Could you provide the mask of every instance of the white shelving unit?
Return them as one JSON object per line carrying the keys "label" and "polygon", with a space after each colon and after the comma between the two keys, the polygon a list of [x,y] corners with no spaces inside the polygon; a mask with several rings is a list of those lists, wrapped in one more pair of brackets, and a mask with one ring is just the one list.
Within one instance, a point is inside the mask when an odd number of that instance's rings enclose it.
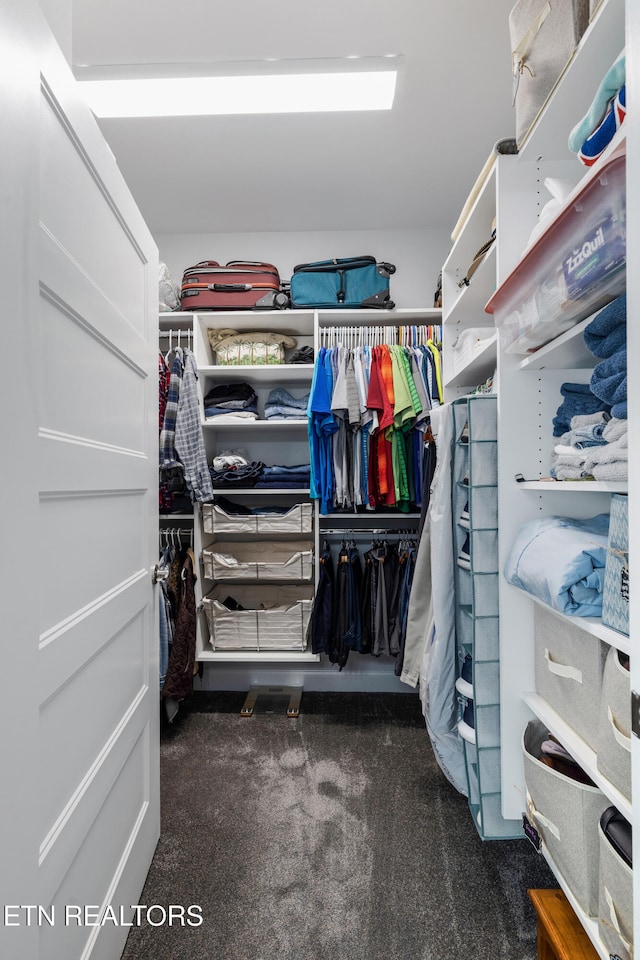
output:
{"label": "white shelving unit", "polygon": [[[507,352],[498,338],[499,556],[502,570],[521,525],[539,516],[561,515],[583,518],[609,511],[611,493],[632,493],[637,487],[640,471],[636,450],[640,441],[640,388],[634,367],[640,354],[640,334],[637,323],[628,323],[629,483],[563,482],[546,481],[553,446],[552,421],[561,399],[559,389],[563,381],[588,382],[596,361],[581,340],[587,319],[527,357]],[[627,54],[627,97],[633,111],[640,100],[640,7],[632,0],[604,0],[546,107],[517,158],[499,158],[496,183],[498,290],[510,280],[512,270],[526,276],[526,241],[547,198],[541,184],[548,175],[572,180],[575,195],[599,172],[608,157],[585,169],[566,147],[568,133],[588,109],[599,82],[626,44]],[[535,715],[568,748],[604,793],[633,824],[635,807],[597,770],[596,755],[556,711],[532,690],[534,674],[534,599],[500,578],[500,651],[501,673],[502,813],[505,818],[519,817],[526,806],[521,736],[529,720]],[[616,145],[626,138],[627,172],[627,262],[633,264],[640,251],[640,189],[636,185],[640,163],[640,132],[631,114],[624,124]],[[595,638],[631,655],[631,690],[640,690],[640,658],[633,654],[640,628],[640,605],[634,605],[632,596],[630,638],[606,627],[599,618],[563,617],[585,632],[585,643]],[[610,957],[599,937],[597,921],[585,915],[547,851],[543,851],[602,960]],[[640,504],[630,494],[630,567],[637,565],[640,554]],[[640,311],[640,282],[633,271],[627,271],[627,311],[632,318]],[[640,741],[632,735],[632,773],[634,797],[640,796]],[[634,934],[640,944],[640,871],[636,868]],[[636,864],[640,863],[640,832],[637,828],[634,849]],[[502,251],[516,259],[503,271]],[[550,224],[534,246],[543,250]],[[508,178],[500,179],[502,160],[508,160]],[[517,483],[516,475],[524,476],[527,481]]]}
{"label": "white shelving unit", "polygon": [[[249,331],[278,331],[296,338],[298,346],[309,345],[317,353],[322,327],[404,326],[413,324],[441,325],[441,309],[426,308],[379,310],[313,310],[206,312],[177,312],[160,315],[160,329],[192,331],[201,400],[215,383],[245,381],[251,383],[258,396],[259,411],[271,389],[279,385],[301,394],[310,390],[314,364],[217,365],[206,333],[209,328]],[[258,420],[232,424],[205,419],[203,403],[201,409],[203,433],[209,463],[216,452],[233,447],[242,448],[254,459],[269,463],[293,464],[307,462],[309,458],[306,417],[292,422]],[[213,650],[209,642],[209,630],[205,612],[198,613],[196,656],[202,662],[237,664],[276,663],[298,664],[318,662],[321,658],[308,650],[276,651]],[[373,514],[341,512],[321,518],[314,504],[313,542],[314,556],[318,555],[323,530],[339,525],[349,528],[370,527],[413,527],[420,514],[388,511]],[[280,506],[309,500],[309,488],[275,491],[250,487],[215,489],[217,495],[255,505],[270,501]],[[196,510],[194,529],[194,552],[201,559],[202,551],[216,539],[204,534],[200,511]],[[201,561],[196,590],[198,603],[215,585],[204,576],[204,567]]]}
{"label": "white shelving unit", "polygon": [[[186,313],[193,327],[201,402],[214,384],[241,381],[250,383],[257,394],[260,415],[271,388],[283,386],[295,395],[302,395],[310,390],[314,364],[218,365],[208,337],[207,329],[232,329],[241,332],[276,331],[296,338],[297,346],[315,346],[315,312],[308,310],[244,311]],[[261,419],[232,424],[214,420],[206,421],[202,402],[201,411],[203,434],[209,464],[215,455],[229,449],[242,449],[252,460],[289,465],[308,462],[307,418],[289,422]],[[306,650],[213,650],[209,638],[209,627],[205,613],[202,609],[198,614],[196,656],[201,662],[238,663],[316,663],[320,658]],[[283,507],[309,500],[309,488],[274,490],[240,486],[215,488],[216,495],[251,505],[268,503]],[[205,534],[200,509],[195,527],[195,552],[200,561],[197,591],[199,602],[216,584],[205,575],[201,551],[212,546],[217,539],[233,539],[233,536]],[[310,540],[317,556],[317,524],[309,535],[296,535]],[[229,582],[229,593],[233,596],[233,583]],[[275,538],[286,540],[287,534]]]}

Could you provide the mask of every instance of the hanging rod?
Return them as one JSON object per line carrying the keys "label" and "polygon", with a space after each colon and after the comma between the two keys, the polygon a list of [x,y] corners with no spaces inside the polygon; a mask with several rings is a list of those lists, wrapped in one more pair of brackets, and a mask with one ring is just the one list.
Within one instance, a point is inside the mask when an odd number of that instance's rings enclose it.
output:
{"label": "hanging rod", "polygon": [[417,536],[417,529],[391,529],[375,527],[364,527],[350,528],[346,527],[325,529],[320,526],[320,536],[329,535],[351,535],[359,533],[380,535],[381,536],[395,535],[400,536]]}

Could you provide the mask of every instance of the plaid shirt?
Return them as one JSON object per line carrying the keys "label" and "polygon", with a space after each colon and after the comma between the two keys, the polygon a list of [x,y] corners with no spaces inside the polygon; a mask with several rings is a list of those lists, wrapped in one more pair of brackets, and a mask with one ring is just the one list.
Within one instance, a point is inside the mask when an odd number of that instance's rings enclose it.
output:
{"label": "plaid shirt", "polygon": [[213,499],[213,490],[206,455],[203,437],[197,388],[197,370],[194,355],[189,349],[185,349],[183,378],[177,412],[175,430],[175,450],[184,467],[187,486],[196,501],[206,501]]}

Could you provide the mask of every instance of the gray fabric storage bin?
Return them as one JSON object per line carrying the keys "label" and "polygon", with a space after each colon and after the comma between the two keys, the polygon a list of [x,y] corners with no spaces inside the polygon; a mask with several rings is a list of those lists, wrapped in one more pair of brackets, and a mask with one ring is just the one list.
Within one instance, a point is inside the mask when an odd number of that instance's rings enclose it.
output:
{"label": "gray fabric storage bin", "polygon": [[308,541],[245,540],[236,542],[218,541],[209,548],[202,551],[202,555],[205,577],[212,580],[245,580],[268,581],[291,580],[309,581],[312,577],[312,543]]}
{"label": "gray fabric storage bin", "polygon": [[605,664],[600,707],[599,730],[597,752],[597,764],[599,771],[631,801],[631,707],[630,672],[620,664],[618,649],[610,648]]}
{"label": "gray fabric storage bin", "polygon": [[226,512],[222,506],[216,503],[204,503],[202,507],[203,528],[205,533],[213,534],[224,533],[272,534],[277,533],[311,533],[312,529],[313,508],[311,503],[295,504],[283,514],[235,514]]}
{"label": "gray fabric storage bin", "polygon": [[[203,600],[210,631],[210,642],[214,650],[304,650],[306,646],[306,634],[312,606],[313,585],[255,585],[225,584],[214,588]],[[229,595],[245,609],[239,610],[229,610],[222,602]]]}
{"label": "gray fabric storage bin", "polygon": [[535,633],[535,673],[536,691],[557,711],[595,752],[598,746],[599,708],[604,667],[608,646],[601,641],[546,609],[536,604],[534,613]]}
{"label": "gray fabric storage bin", "polygon": [[537,719],[527,725],[523,735],[524,768],[527,793],[527,816],[542,838],[558,870],[574,894],[581,908],[588,916],[595,917],[598,913],[599,856],[598,825],[600,816],[610,802],[598,787],[583,784],[569,778],[554,770],[539,760],[541,744],[549,735],[547,728]]}
{"label": "gray fabric storage bin", "polygon": [[632,957],[633,941],[633,871],[612,846],[598,824],[600,873],[599,886],[599,901],[598,924],[600,937],[610,955],[617,956],[622,960],[628,960]]}

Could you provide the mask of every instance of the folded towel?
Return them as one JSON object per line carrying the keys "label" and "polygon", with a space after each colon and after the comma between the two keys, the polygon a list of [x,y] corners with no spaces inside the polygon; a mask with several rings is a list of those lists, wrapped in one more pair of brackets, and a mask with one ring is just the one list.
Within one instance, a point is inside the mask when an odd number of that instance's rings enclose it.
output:
{"label": "folded towel", "polygon": [[593,470],[594,479],[604,481],[628,481],[628,461],[617,460],[610,463],[600,464],[594,465]]}
{"label": "folded towel", "polygon": [[559,481],[566,480],[582,480],[587,476],[581,466],[572,466],[560,464],[556,468],[552,468],[551,475],[552,476]]}
{"label": "folded towel", "polygon": [[626,77],[624,51],[614,62],[602,79],[598,87],[587,114],[576,124],[569,136],[569,149],[577,154],[583,143],[598,126],[606,115],[609,103],[624,84]]}
{"label": "folded towel", "polygon": [[554,447],[554,452],[558,457],[566,459],[567,462],[573,462],[586,459],[586,450],[570,445],[563,444],[559,444]]}
{"label": "folded towel", "polygon": [[597,413],[599,411],[609,410],[609,405],[593,394],[589,384],[575,383],[563,383],[560,389],[561,394],[565,399],[558,409],[553,422],[553,437],[559,437],[570,430],[572,419],[577,416]]}
{"label": "folded towel", "polygon": [[624,84],[609,103],[605,116],[600,124],[584,142],[577,154],[581,162],[587,166],[593,165],[603,153],[614,137],[626,116],[626,92]]}
{"label": "folded towel", "polygon": [[613,442],[628,434],[628,423],[627,418],[612,418],[607,425],[603,433],[603,437],[607,443]]}
{"label": "folded towel", "polygon": [[627,400],[627,351],[625,346],[606,359],[597,364],[592,373],[590,384],[591,392],[602,401],[611,407],[615,404],[622,403]]}
{"label": "folded towel", "polygon": [[628,462],[628,447],[627,438],[626,436],[618,440],[603,447],[593,448],[584,464],[585,471],[592,472],[597,465],[610,464],[617,462]]}
{"label": "folded towel", "polygon": [[604,411],[600,411],[595,413],[586,415],[578,415],[573,417],[570,424],[571,430],[574,430],[591,425],[602,423],[606,425],[610,419],[610,414]]}
{"label": "folded towel", "polygon": [[570,445],[581,449],[586,447],[603,444],[607,442],[603,435],[606,424],[603,422],[598,424],[593,424],[589,426],[581,427],[572,430],[566,435],[567,441],[561,441]]}
{"label": "folded towel", "polygon": [[586,346],[595,356],[601,359],[606,359],[626,345],[626,292],[614,300],[597,313],[593,320],[588,324],[583,333],[583,338]]}
{"label": "folded towel", "polygon": [[614,417],[627,420],[628,416],[628,406],[626,398],[625,400],[612,406],[611,412]]}

